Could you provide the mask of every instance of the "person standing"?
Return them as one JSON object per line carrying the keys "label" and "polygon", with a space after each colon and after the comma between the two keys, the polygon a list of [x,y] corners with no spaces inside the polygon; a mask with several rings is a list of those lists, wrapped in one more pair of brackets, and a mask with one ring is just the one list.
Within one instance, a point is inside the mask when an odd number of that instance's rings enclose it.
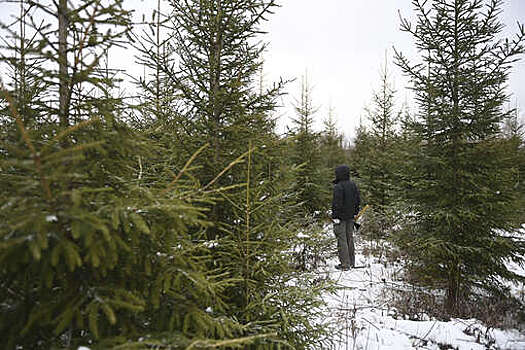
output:
{"label": "person standing", "polygon": [[335,168],[335,177],[333,190],[332,211],[332,218],[334,225],[334,233],[337,239],[338,252],[340,263],[336,268],[342,270],[348,270],[355,267],[355,249],[353,237],[354,223],[354,217],[359,213],[360,199],[360,194],[356,184],[350,178],[350,168],[346,165],[341,165]]}

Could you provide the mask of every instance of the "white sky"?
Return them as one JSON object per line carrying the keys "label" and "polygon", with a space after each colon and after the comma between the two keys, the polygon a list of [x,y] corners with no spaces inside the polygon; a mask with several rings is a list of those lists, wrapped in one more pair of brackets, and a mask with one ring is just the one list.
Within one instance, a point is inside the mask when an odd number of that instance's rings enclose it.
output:
{"label": "white sky", "polygon": [[[405,88],[407,84],[399,69],[393,63],[393,46],[409,56],[416,54],[412,38],[399,30],[399,13],[413,22],[415,17],[410,0],[281,0],[282,6],[268,22],[268,40],[270,44],[266,57],[266,69],[269,77],[274,79],[280,75],[286,77],[300,77],[307,71],[309,80],[314,85],[313,94],[314,103],[321,106],[317,116],[318,123],[325,118],[330,104],[334,108],[340,130],[348,137],[352,137],[366,106],[370,104],[373,90],[378,88],[380,83],[380,71],[387,53],[389,69],[397,92],[397,101],[399,105],[410,99],[410,94]],[[506,30],[512,35],[519,30],[515,21],[525,22],[525,0],[506,0],[502,21],[507,25]],[[525,88],[522,83],[525,79],[525,60],[514,65],[514,69],[509,83],[510,91],[514,93],[513,102],[517,99],[519,105],[525,108]],[[300,88],[300,78],[287,89],[292,96],[299,96]]]}
{"label": "white sky", "polygon": [[[313,87],[313,103],[321,108],[315,118],[320,129],[322,119],[326,118],[330,104],[334,108],[340,129],[349,139],[353,136],[365,106],[370,103],[373,90],[377,89],[380,81],[379,72],[387,55],[390,73],[397,91],[397,101],[399,105],[406,101],[410,102],[410,93],[405,89],[406,81],[392,61],[393,52],[392,45],[409,56],[415,55],[413,40],[409,35],[399,30],[399,11],[404,17],[415,21],[410,0],[280,0],[281,6],[263,27],[269,33],[261,38],[269,44],[265,57],[265,82],[269,84],[281,77],[289,79],[297,78],[295,82],[288,85],[286,91],[290,94],[281,100],[284,107],[277,112],[283,116],[280,123],[280,130],[288,123],[286,117],[292,113],[290,107],[294,97],[300,97],[301,76],[308,72],[308,79]],[[518,31],[516,20],[525,23],[525,0],[506,0],[502,19],[506,26],[506,37]],[[515,64],[508,87],[514,95],[512,102],[517,102],[525,111],[525,86],[519,82],[525,81],[525,60]],[[141,18],[143,12],[150,19],[151,9],[157,5],[157,0],[125,0],[125,7],[136,10],[137,18]],[[130,55],[113,55],[109,64],[121,67],[133,64]],[[14,6],[0,1],[0,20],[5,21]]]}

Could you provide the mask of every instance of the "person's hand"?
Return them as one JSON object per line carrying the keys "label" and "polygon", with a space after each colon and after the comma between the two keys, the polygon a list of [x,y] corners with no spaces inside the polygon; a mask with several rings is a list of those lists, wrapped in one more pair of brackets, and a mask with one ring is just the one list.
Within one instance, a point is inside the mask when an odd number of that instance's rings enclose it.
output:
{"label": "person's hand", "polygon": [[339,224],[340,223],[340,219],[333,219],[333,223],[335,224]]}

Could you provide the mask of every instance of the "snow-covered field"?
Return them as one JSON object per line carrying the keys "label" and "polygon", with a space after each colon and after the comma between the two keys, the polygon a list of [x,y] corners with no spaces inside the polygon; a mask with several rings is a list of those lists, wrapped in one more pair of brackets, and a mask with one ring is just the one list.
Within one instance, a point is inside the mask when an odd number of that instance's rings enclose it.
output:
{"label": "snow-covered field", "polygon": [[[504,330],[489,328],[476,319],[453,319],[448,322],[435,320],[424,314],[419,316],[418,321],[408,319],[391,306],[391,293],[394,288],[410,288],[399,279],[401,266],[380,263],[376,257],[362,255],[364,243],[357,237],[356,252],[356,265],[365,267],[343,272],[337,271],[332,267],[339,262],[336,257],[328,262],[327,266],[321,268],[321,273],[327,274],[340,287],[337,293],[324,295],[329,306],[329,317],[334,319],[341,331],[335,335],[336,350],[359,349],[367,350],[382,349],[447,349],[470,350],[494,349],[525,350],[525,333],[517,330]],[[525,275],[525,270],[521,274]]]}

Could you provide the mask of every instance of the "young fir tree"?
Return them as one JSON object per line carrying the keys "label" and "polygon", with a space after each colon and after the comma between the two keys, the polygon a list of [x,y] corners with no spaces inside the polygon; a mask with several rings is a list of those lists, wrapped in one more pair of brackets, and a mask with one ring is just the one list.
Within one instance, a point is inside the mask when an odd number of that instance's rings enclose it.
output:
{"label": "young fir tree", "polygon": [[334,110],[331,106],[329,109],[327,118],[323,122],[324,128],[321,134],[321,148],[320,153],[323,155],[324,165],[330,175],[333,171],[338,165],[348,163],[347,154],[344,145],[344,136],[338,129],[334,114]]}
{"label": "young fir tree", "polygon": [[498,19],[503,1],[459,0],[435,0],[431,4],[414,0],[413,4],[418,16],[415,26],[403,18],[401,25],[402,30],[412,35],[421,54],[422,63],[413,64],[400,53],[396,52],[397,63],[411,80],[419,108],[415,130],[421,142],[412,160],[411,189],[407,192],[415,217],[415,228],[404,243],[420,270],[436,285],[446,288],[446,310],[452,314],[460,312],[460,307],[477,287],[492,291],[501,289],[500,279],[518,280],[523,278],[508,270],[505,263],[508,259],[523,264],[522,256],[525,251],[525,240],[511,233],[516,227],[516,215],[519,192],[515,188],[517,181],[517,146],[500,137],[500,124],[509,114],[501,109],[508,98],[505,87],[511,65],[524,50],[525,33],[522,26],[513,41],[497,39],[504,25]]}
{"label": "young fir tree", "polygon": [[[44,25],[36,25],[27,18],[34,41],[25,41],[22,33],[3,27],[16,41],[10,52],[20,52],[20,42],[31,45],[31,54],[37,57],[39,65],[28,80],[21,81],[25,75],[17,72],[23,64],[24,55],[8,57],[4,62],[16,72],[13,83],[1,89],[3,101],[0,170],[0,187],[6,201],[0,213],[0,316],[1,347],[42,349],[57,348],[76,348],[81,345],[104,349],[114,346],[145,348],[160,346],[173,348],[247,346],[262,338],[272,338],[261,332],[250,337],[242,337],[246,328],[224,312],[226,291],[235,281],[210,268],[209,247],[194,241],[194,231],[204,232],[209,225],[202,203],[213,201],[212,193],[200,191],[199,183],[187,177],[191,161],[174,176],[170,173],[149,175],[155,168],[143,168],[141,161],[164,150],[131,130],[119,120],[120,100],[110,95],[113,80],[107,78],[99,63],[105,51],[126,33],[129,15],[118,1],[109,4],[87,1],[70,8],[70,2],[60,1],[54,7],[42,2],[21,5],[24,11],[30,7],[36,17],[46,18]],[[39,91],[41,99],[30,99],[20,94]],[[207,312],[212,305],[215,313]],[[30,121],[26,111],[32,111]]]}
{"label": "young fir tree", "polygon": [[[223,224],[229,236],[216,241],[218,245],[216,252],[226,271],[240,279],[240,285],[230,290],[232,309],[235,313],[236,318],[248,322],[261,322],[266,324],[266,328],[275,330],[282,342],[267,341],[259,345],[263,348],[278,348],[282,346],[289,348],[314,348],[330,346],[330,341],[328,324],[318,318],[323,303],[319,296],[321,292],[329,287],[325,281],[316,280],[313,275],[294,268],[299,262],[292,252],[304,249],[304,242],[300,240],[297,233],[303,231],[302,220],[293,204],[297,201],[293,194],[293,186],[298,175],[285,164],[286,152],[282,145],[282,141],[276,137],[270,147],[263,149],[254,149],[248,156],[245,163],[246,181],[243,192],[236,194],[224,194],[232,204],[236,220],[229,224]],[[272,175],[258,169],[255,162],[260,162],[269,157],[274,158]]]}
{"label": "young fir tree", "polygon": [[519,114],[519,110],[516,106],[511,112],[509,118],[504,121],[502,128],[502,136],[507,142],[514,145],[514,147],[518,149],[518,156],[516,172],[517,180],[514,189],[520,193],[519,198],[521,198],[521,202],[522,204],[517,207],[522,209],[518,214],[523,218],[519,221],[523,222],[525,218],[525,184],[523,180],[525,173],[525,135],[523,123],[520,121]]}
{"label": "young fir tree", "polygon": [[[193,0],[184,2],[171,0],[173,38],[171,42],[178,56],[178,66],[161,63],[162,72],[180,97],[177,114],[169,116],[178,120],[174,130],[176,136],[169,147],[190,150],[208,145],[194,164],[200,168],[196,178],[207,192],[217,187],[225,189],[220,191],[221,201],[206,204],[209,209],[207,218],[214,224],[205,231],[205,237],[197,230],[194,237],[210,247],[213,263],[209,267],[237,281],[226,290],[225,308],[228,315],[246,325],[245,336],[256,336],[266,331],[277,336],[263,337],[252,348],[296,347],[304,348],[323,341],[323,325],[316,325],[308,315],[320,301],[319,294],[323,286],[293,271],[292,251],[294,245],[295,213],[290,211],[293,197],[290,193],[287,169],[282,157],[283,145],[274,132],[275,122],[271,119],[283,82],[266,89],[258,87],[256,78],[262,63],[261,54],[265,47],[259,40],[260,26],[276,5],[274,1],[251,0],[247,1]],[[290,279],[297,281],[296,287],[290,288]],[[303,299],[305,303],[295,303],[298,297]]]}
{"label": "young fir tree", "polygon": [[[177,70],[176,62],[177,56],[171,38],[171,33],[175,30],[168,14],[170,10],[165,1],[158,0],[155,7],[152,11],[150,18],[144,15],[141,22],[135,26],[131,34],[133,45],[137,52],[135,64],[142,67],[143,75],[136,77],[132,80],[137,89],[136,99],[129,115],[130,125],[164,149],[166,152],[159,152],[156,157],[141,159],[145,167],[152,167],[161,172],[166,171],[179,171],[184,165],[187,159],[193,155],[198,149],[193,145],[189,146],[188,137],[184,131],[184,117],[180,112],[182,105],[180,92],[172,78]],[[151,176],[157,176],[154,172]]]}
{"label": "young fir tree", "polygon": [[395,111],[395,91],[389,76],[387,63],[385,59],[385,64],[381,71],[381,87],[373,93],[373,106],[366,110],[369,123],[366,138],[361,135],[359,142],[367,143],[362,149],[367,151],[355,165],[358,170],[361,181],[362,192],[367,199],[368,204],[372,205],[377,230],[376,234],[383,235],[392,224],[392,215],[394,215],[394,207],[398,200],[397,191],[399,182],[398,175],[399,160],[397,126],[399,122],[399,113]]}
{"label": "young fir tree", "polygon": [[367,196],[366,189],[361,183],[360,164],[365,164],[366,160],[366,157],[369,152],[369,133],[367,128],[364,124],[362,118],[360,118],[359,124],[356,129],[356,133],[351,145],[350,144],[348,155],[350,164],[354,166],[351,167],[351,173],[355,178],[358,184],[359,189],[360,187],[361,200],[363,204],[367,204]]}
{"label": "young fir tree", "polygon": [[397,131],[400,113],[395,111],[395,91],[391,83],[386,62],[381,71],[381,87],[373,93],[373,106],[366,109],[366,118],[368,127],[364,126],[362,121],[358,128],[352,153],[352,163],[359,178],[361,192],[363,197],[372,208],[368,213],[369,220],[367,226],[363,232],[375,237],[383,237],[393,224],[399,200],[400,168],[402,164],[400,160],[401,154],[401,146]]}
{"label": "young fir tree", "polygon": [[[182,117],[180,127],[185,132],[181,139],[183,147],[187,149],[197,149],[204,144],[210,145],[203,155],[202,168],[199,179],[203,183],[209,182],[230,163],[248,150],[248,141],[252,142],[253,147],[268,147],[267,138],[273,136],[274,122],[269,115],[276,104],[276,99],[281,93],[282,82],[264,90],[262,94],[258,92],[256,78],[262,62],[261,55],[266,45],[261,43],[258,39],[261,24],[276,6],[275,1],[252,0],[248,1],[193,0],[188,2],[171,1],[173,36],[172,43],[177,53],[179,63],[175,71],[166,71],[181,96],[181,107],[179,111]],[[232,209],[228,204],[212,206],[210,215],[215,222],[233,222]],[[243,172],[234,170],[216,183],[227,186],[239,183],[245,180]],[[220,224],[208,231],[210,240],[220,235]],[[264,164],[254,163],[264,168]]]}
{"label": "young fir tree", "polygon": [[[297,269],[306,270],[317,266],[328,258],[327,253],[334,240],[328,240],[322,228],[326,220],[331,202],[331,181],[334,176],[334,168],[330,169],[326,166],[322,154],[323,145],[322,133],[314,131],[314,116],[317,112],[318,108],[313,105],[311,90],[306,75],[302,77],[300,98],[295,105],[296,118],[292,118],[292,127],[285,139],[287,151],[285,156],[290,168],[295,170],[291,189],[295,203],[294,213],[300,225],[296,239],[300,243],[295,252]],[[336,134],[334,129],[334,139]]]}
{"label": "young fir tree", "polygon": [[[397,208],[402,212],[413,212],[406,200],[406,194],[412,191],[414,164],[410,161],[414,154],[414,150],[419,148],[422,141],[421,138],[421,134],[416,131],[417,119],[417,115],[408,109],[406,102],[402,108],[402,112],[400,120],[400,131],[396,141],[397,157],[398,162],[396,168],[397,172],[396,176],[397,184],[396,189],[398,190],[396,193]],[[402,222],[403,217],[397,217],[398,223]]]}
{"label": "young fir tree", "polygon": [[[350,160],[351,164],[356,164],[363,160],[365,155],[368,151],[366,147],[368,144],[367,140],[368,136],[368,130],[366,126],[363,121],[363,117],[360,117],[359,124],[356,129],[356,133],[354,138],[352,141],[352,145],[349,152]],[[360,177],[359,173],[356,168],[352,171],[356,177]]]}
{"label": "young fir tree", "polygon": [[[309,170],[316,175],[319,190],[322,191],[318,197],[323,208],[324,212],[321,217],[325,220],[318,220],[317,216],[313,222],[308,222],[312,225],[305,225],[301,228],[299,237],[301,242],[297,263],[300,268],[306,270],[318,267],[322,263],[326,263],[333,249],[334,240],[331,236],[327,236],[323,227],[327,222],[331,222],[327,209],[330,207],[332,198],[331,182],[335,177],[334,170],[339,165],[349,163],[347,151],[344,145],[344,137],[338,129],[334,113],[334,109],[331,106],[328,111],[328,116],[323,122],[324,128],[318,135],[319,163],[315,165],[318,169]],[[292,146],[297,162],[301,160],[300,148],[296,145]],[[301,180],[298,178],[297,186],[301,186]],[[302,168],[298,168],[302,171],[298,174],[303,174]],[[304,213],[301,220],[304,221]]]}
{"label": "young fir tree", "polygon": [[134,46],[138,53],[136,57],[136,64],[143,67],[144,76],[134,77],[133,81],[139,89],[139,102],[137,107],[140,111],[140,116],[137,121],[148,125],[171,119],[178,96],[176,88],[166,71],[173,74],[176,56],[175,51],[170,42],[169,32],[173,30],[170,26],[170,20],[163,7],[165,1],[157,0],[156,7],[152,10],[151,19],[147,20],[144,14],[141,22],[136,25],[131,34]]}
{"label": "young fir tree", "polygon": [[314,116],[319,109],[313,105],[311,87],[309,84],[306,74],[302,79],[301,86],[301,95],[299,100],[294,107],[296,113],[296,117],[292,119],[292,128],[289,136],[290,146],[290,152],[289,159],[293,165],[300,165],[295,188],[299,200],[303,205],[305,214],[309,217],[316,218],[323,217],[330,204],[329,182],[333,176],[329,169],[324,167],[321,155],[321,137],[320,133],[314,130]]}

